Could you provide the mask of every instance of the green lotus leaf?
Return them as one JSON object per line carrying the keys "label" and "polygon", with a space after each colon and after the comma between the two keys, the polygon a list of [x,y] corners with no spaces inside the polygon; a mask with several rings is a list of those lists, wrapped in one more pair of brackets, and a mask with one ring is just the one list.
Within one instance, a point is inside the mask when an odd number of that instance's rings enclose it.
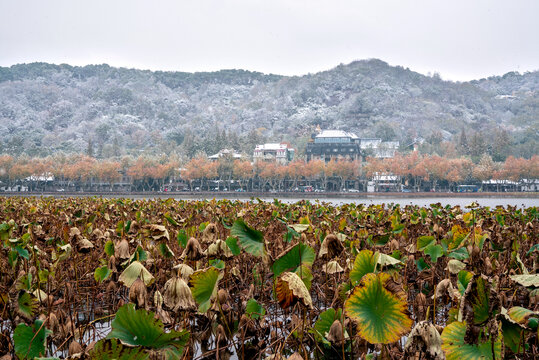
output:
{"label": "green lotus leaf", "polygon": [[148,286],[153,283],[154,279],[153,275],[138,261],[134,261],[123,271],[118,280],[124,284],[128,289],[138,277],[144,282],[146,286]]}
{"label": "green lotus leaf", "polygon": [[236,256],[240,254],[241,250],[239,246],[238,245],[238,241],[236,237],[230,236],[225,241],[227,245],[232,253],[232,254]]}
{"label": "green lotus leaf", "polygon": [[[502,328],[504,343],[505,347],[510,349],[514,353],[520,353],[525,349],[523,349],[521,340],[523,337],[523,332],[526,331],[522,329],[522,327],[502,317]],[[527,344],[525,344],[525,348],[530,346]]]}
{"label": "green lotus leaf", "polygon": [[51,333],[44,325],[42,320],[36,320],[32,327],[22,323],[17,326],[14,331],[13,337],[15,352],[20,359],[33,359],[37,357],[44,356],[46,353],[46,338]]}
{"label": "green lotus leaf", "polygon": [[94,348],[89,352],[89,360],[107,360],[111,359],[122,360],[148,360],[150,355],[143,347],[129,347],[122,344],[116,339],[102,339],[95,344]]}
{"label": "green lotus leaf", "polygon": [[507,312],[507,316],[513,321],[524,327],[535,330],[537,327],[537,320],[539,317],[539,313],[519,306],[511,307]]}
{"label": "green lotus leaf", "polygon": [[172,359],[181,357],[183,350],[189,339],[189,331],[179,331],[172,330],[165,332],[164,325],[160,320],[156,320],[154,312],[149,312],[143,309],[135,310],[134,304],[126,304],[118,309],[115,318],[112,322],[112,331],[107,335],[106,339],[118,339],[124,344],[132,346],[140,346],[159,351],[168,359]]}
{"label": "green lotus leaf", "polygon": [[169,214],[168,212],[164,214],[165,219],[172,225],[177,226],[179,225],[176,221],[170,214],[170,212]]}
{"label": "green lotus leaf", "polygon": [[467,249],[464,247],[463,247],[449,253],[448,256],[448,257],[459,260],[464,260],[469,258],[469,255]]}
{"label": "green lotus leaf", "polygon": [[441,245],[428,245],[423,251],[425,252],[424,253],[430,256],[433,263],[436,263],[439,257],[443,256],[443,249]]}
{"label": "green lotus leaf", "polygon": [[490,338],[485,339],[477,344],[467,344],[464,340],[466,332],[466,322],[453,322],[445,327],[441,335],[442,341],[442,348],[446,356],[446,360],[476,360],[501,359],[502,336],[499,331],[496,338],[493,345]]}
{"label": "green lotus leaf", "polygon": [[395,292],[387,287],[389,281],[391,277],[387,273],[373,274],[372,273],[364,276],[361,282],[354,290],[344,304],[346,314],[358,324],[358,332],[361,337],[373,344],[380,343],[388,344],[397,341],[406,333],[411,329],[412,321],[407,314],[407,303],[402,292]]}
{"label": "green lotus leaf", "polygon": [[275,277],[277,277],[282,273],[286,271],[290,271],[295,272],[296,269],[302,265],[310,265],[314,262],[315,256],[315,251],[309,246],[302,243],[298,243],[283,254],[275,261],[272,267],[273,272]]}
{"label": "green lotus leaf", "polygon": [[183,248],[185,248],[188,241],[188,236],[185,230],[183,229],[181,229],[178,233],[177,238],[178,244]]}
{"label": "green lotus leaf", "polygon": [[189,282],[193,297],[199,306],[199,313],[205,313],[211,307],[211,301],[217,293],[217,287],[219,276],[219,270],[213,267],[207,269],[194,272],[191,276]]}
{"label": "green lotus leaf", "polygon": [[458,274],[457,279],[457,285],[460,293],[463,295],[467,287],[469,282],[471,281],[473,277],[472,273],[465,270],[461,270]]}
{"label": "green lotus leaf", "polygon": [[234,223],[231,229],[231,235],[237,237],[242,248],[247,252],[255,256],[263,256],[265,253],[265,246],[263,233],[257,230],[251,228],[241,219],[237,219]]}
{"label": "green lotus leaf", "polygon": [[94,278],[96,282],[100,283],[106,279],[111,275],[111,272],[109,268],[108,270],[108,266],[104,265],[106,266],[98,267],[94,272]]}
{"label": "green lotus leaf", "polygon": [[104,251],[106,255],[111,256],[115,254],[115,247],[113,241],[109,240],[105,243],[104,247]]}
{"label": "green lotus leaf", "polygon": [[253,319],[259,319],[264,316],[266,312],[263,306],[260,304],[254,299],[249,299],[247,302],[245,312],[246,315]]}
{"label": "green lotus leaf", "polygon": [[423,257],[421,257],[417,260],[416,261],[416,265],[419,272],[420,272],[424,270],[431,268],[431,265],[427,263]]}
{"label": "green lotus leaf", "polygon": [[436,243],[436,239],[432,236],[422,236],[417,239],[416,247],[418,251],[422,251],[426,248],[431,245],[435,245]]}
{"label": "green lotus leaf", "polygon": [[378,261],[379,253],[374,253],[370,250],[362,250],[356,257],[353,267],[350,273],[349,277],[353,285],[356,285],[362,278],[366,274],[375,272]]}
{"label": "green lotus leaf", "polygon": [[17,302],[17,307],[20,314],[29,319],[31,319],[37,307],[36,299],[29,293],[23,290],[21,290],[18,295]]}
{"label": "green lotus leaf", "polygon": [[392,234],[386,233],[388,234],[377,234],[372,236],[372,243],[377,246],[383,246],[389,242],[390,236]]}
{"label": "green lotus leaf", "polygon": [[310,267],[306,265],[302,265],[295,269],[294,273],[298,275],[304,283],[308,290],[312,289],[311,288],[313,277],[312,272]]}
{"label": "green lotus leaf", "polygon": [[162,242],[158,244],[159,251],[163,257],[168,258],[174,257],[174,253],[165,242]]}
{"label": "green lotus leaf", "polygon": [[476,275],[470,282],[467,287],[461,300],[461,303],[459,309],[459,321],[462,321],[465,317],[464,311],[469,306],[471,306],[473,310],[473,319],[474,325],[482,326],[500,310],[499,308],[491,308],[490,297],[492,291],[490,283],[484,278]]}

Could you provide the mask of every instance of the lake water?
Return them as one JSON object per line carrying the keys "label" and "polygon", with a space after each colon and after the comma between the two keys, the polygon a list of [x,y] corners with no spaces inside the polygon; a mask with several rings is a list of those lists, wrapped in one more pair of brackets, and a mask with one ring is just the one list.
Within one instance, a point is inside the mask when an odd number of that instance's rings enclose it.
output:
{"label": "lake water", "polygon": [[[215,194],[215,196],[205,193],[198,195],[187,194],[183,195],[173,194],[163,194],[153,194],[143,195],[139,194],[127,195],[114,195],[102,194],[97,197],[111,198],[120,197],[135,199],[150,199],[157,198],[164,199],[173,198],[179,200],[199,200],[224,199],[247,201],[259,199],[265,201],[271,202],[276,198],[285,203],[292,203],[304,200],[324,202],[333,205],[340,205],[348,203],[371,205],[375,205],[397,203],[403,206],[407,205],[428,206],[435,203],[440,203],[444,206],[448,205],[453,206],[459,206],[463,207],[475,201],[481,206],[495,207],[499,205],[503,206],[530,207],[539,207],[539,196],[530,193],[528,197],[520,196],[511,196],[500,194],[500,196],[492,196],[468,194],[461,194],[454,196],[448,195],[428,196],[424,195],[415,197],[412,195],[397,196],[393,195],[384,196],[379,194],[371,195],[340,197],[325,197],[323,196],[318,199],[311,195],[303,197],[300,195],[291,197],[281,196],[260,196],[256,198],[250,197],[243,194],[232,193],[228,194]],[[53,196],[58,198],[69,197],[90,197],[96,195],[86,194],[63,194],[50,194],[44,196]],[[32,194],[11,194],[7,196],[29,196]]]}
{"label": "lake water", "polygon": [[[402,206],[409,205],[428,206],[435,203],[440,203],[444,206],[448,205],[464,207],[474,201],[481,206],[495,207],[499,205],[504,206],[528,207],[539,206],[539,198],[525,197],[474,197],[470,196],[464,197],[442,197],[438,196],[428,197],[386,197],[374,195],[360,198],[323,198],[317,199],[310,197],[257,197],[261,200],[271,202],[276,198],[285,203],[292,203],[304,200],[308,200],[312,202],[318,201],[335,205],[340,205],[348,203],[371,205],[397,203]],[[202,196],[198,197],[194,196],[173,196],[171,198],[187,200],[199,200],[212,199],[215,197]],[[215,196],[216,199],[227,199],[234,200],[249,201],[251,198],[243,197],[233,196]],[[131,196],[131,198],[170,198],[167,196]]]}

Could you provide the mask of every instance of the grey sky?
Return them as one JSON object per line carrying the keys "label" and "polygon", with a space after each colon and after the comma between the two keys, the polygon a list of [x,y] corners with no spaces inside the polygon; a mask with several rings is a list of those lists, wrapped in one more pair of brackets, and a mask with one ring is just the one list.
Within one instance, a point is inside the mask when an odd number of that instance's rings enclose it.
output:
{"label": "grey sky", "polygon": [[0,0],[0,66],[7,66],[18,63],[40,61],[78,65],[107,63],[111,65],[157,70],[206,71],[235,68],[289,75],[297,75],[324,70],[359,59],[376,58],[424,73],[438,71],[444,79],[467,80],[515,70],[522,72],[539,69],[539,0],[451,0],[409,0],[328,1],[308,0],[166,0],[46,0]]}

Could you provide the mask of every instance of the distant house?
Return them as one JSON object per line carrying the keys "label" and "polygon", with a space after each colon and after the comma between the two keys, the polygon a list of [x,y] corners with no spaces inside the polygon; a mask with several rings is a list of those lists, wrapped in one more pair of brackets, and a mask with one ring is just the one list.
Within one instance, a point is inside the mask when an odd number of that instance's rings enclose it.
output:
{"label": "distant house", "polygon": [[397,141],[388,141],[384,142],[379,138],[360,138],[360,144],[361,150],[364,156],[370,156],[378,158],[390,158],[394,157],[399,147],[400,143]]}
{"label": "distant house", "polygon": [[321,160],[327,162],[333,159],[336,160],[342,159],[351,160],[359,160],[361,151],[360,144],[360,139],[353,133],[340,130],[322,130],[317,135],[313,134],[312,139],[307,145],[306,151],[307,161],[316,160]]}
{"label": "distant house", "polygon": [[208,159],[212,161],[216,161],[223,157],[229,157],[235,160],[236,159],[241,159],[242,155],[238,153],[233,149],[223,149],[216,154],[209,156]]}
{"label": "distant house", "polygon": [[271,161],[276,162],[280,164],[286,164],[293,160],[294,156],[295,150],[285,143],[268,143],[256,146],[253,155],[253,159],[254,163],[261,161]]}
{"label": "distant house", "polygon": [[372,178],[372,180],[367,183],[367,192],[387,192],[391,191],[396,192],[401,191],[402,186],[401,185],[401,181],[400,177],[395,175],[389,174],[382,174],[376,173]]}
{"label": "distant house", "polygon": [[38,175],[34,174],[24,179],[25,181],[30,182],[53,182],[55,179],[54,175],[52,173],[48,172]]}

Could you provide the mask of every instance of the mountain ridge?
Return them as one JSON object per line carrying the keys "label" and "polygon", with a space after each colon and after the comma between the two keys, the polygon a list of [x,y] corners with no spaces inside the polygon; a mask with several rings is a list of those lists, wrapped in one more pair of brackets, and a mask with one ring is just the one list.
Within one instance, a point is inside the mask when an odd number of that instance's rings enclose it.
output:
{"label": "mountain ridge", "polygon": [[[528,157],[539,152],[537,142],[539,110],[539,70],[520,74],[516,72],[465,82],[445,81],[436,75],[430,77],[399,66],[391,66],[380,59],[357,60],[319,73],[296,76],[286,76],[234,69],[196,73],[140,70],[98,65],[77,66],[42,63],[20,64],[0,68],[0,131],[7,141],[0,145],[0,152],[44,156],[57,152],[86,152],[91,142],[95,144],[99,156],[175,153],[188,157],[202,151],[209,153],[216,152],[220,146],[234,146],[247,153],[256,141],[287,141],[301,149],[315,126],[353,131],[362,136],[376,136],[408,143],[417,138],[428,139],[432,137],[455,143],[463,131],[470,134],[503,131],[511,135],[511,145],[506,154]],[[224,132],[225,138],[221,143],[218,139]]]}

